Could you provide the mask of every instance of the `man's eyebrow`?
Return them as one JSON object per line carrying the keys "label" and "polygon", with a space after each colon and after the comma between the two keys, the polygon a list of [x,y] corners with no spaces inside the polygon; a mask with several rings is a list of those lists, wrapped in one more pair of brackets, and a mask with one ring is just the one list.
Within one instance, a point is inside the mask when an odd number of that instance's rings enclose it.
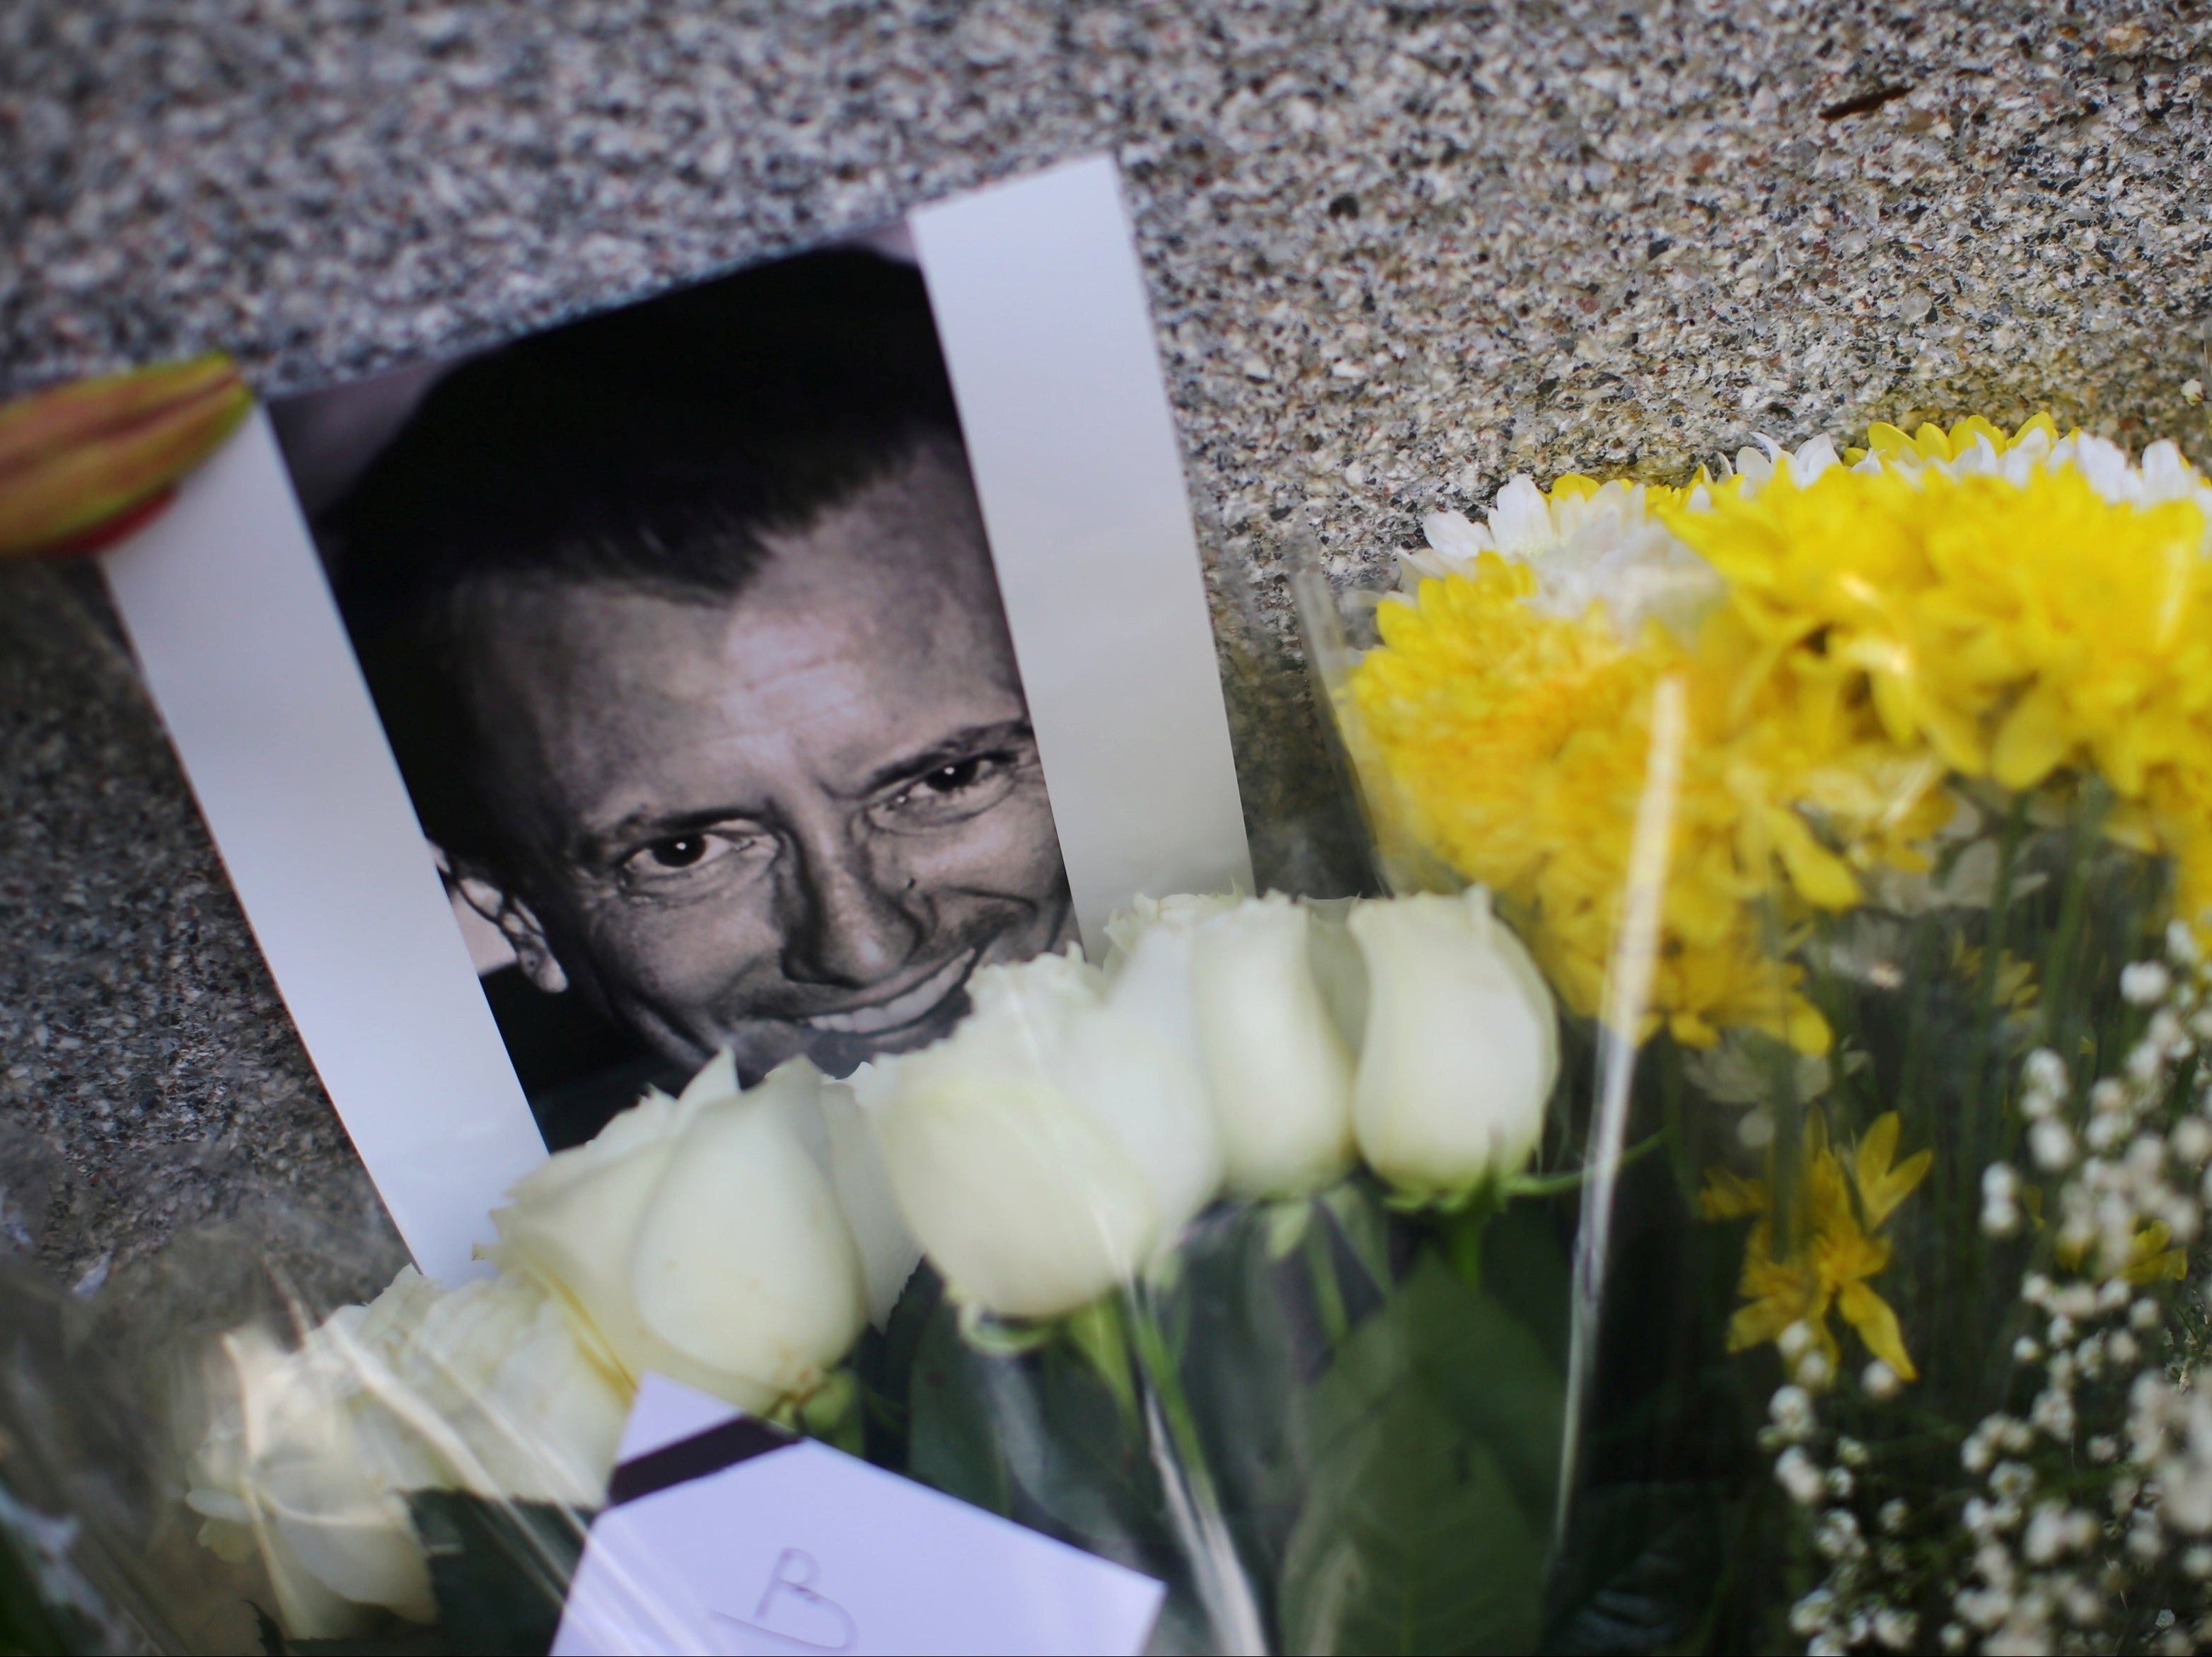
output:
{"label": "man's eyebrow", "polygon": [[862,785],[862,793],[872,793],[895,782],[904,781],[994,748],[1029,744],[1035,741],[1032,728],[1027,719],[1017,719],[963,729],[878,768]]}

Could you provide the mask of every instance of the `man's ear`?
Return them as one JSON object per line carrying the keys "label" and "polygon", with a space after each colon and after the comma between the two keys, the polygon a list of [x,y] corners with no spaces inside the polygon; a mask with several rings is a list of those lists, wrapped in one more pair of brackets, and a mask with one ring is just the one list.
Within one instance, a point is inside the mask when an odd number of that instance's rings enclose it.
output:
{"label": "man's ear", "polygon": [[463,866],[456,869],[453,877],[465,902],[498,929],[515,952],[519,966],[533,986],[548,995],[563,992],[569,987],[568,976],[548,944],[544,927],[526,901],[479,871]]}

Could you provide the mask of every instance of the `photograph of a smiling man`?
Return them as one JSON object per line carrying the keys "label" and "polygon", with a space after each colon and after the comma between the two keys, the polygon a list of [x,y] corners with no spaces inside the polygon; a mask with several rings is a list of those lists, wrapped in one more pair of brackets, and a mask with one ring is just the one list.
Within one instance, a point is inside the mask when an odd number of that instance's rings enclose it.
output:
{"label": "photograph of a smiling man", "polygon": [[964,1012],[975,969],[1062,947],[1075,937],[1061,856],[947,379],[919,273],[898,259],[846,249],[802,256],[532,337],[441,374],[314,524],[374,696],[459,913],[473,920],[484,985],[550,1144],[580,1143],[649,1081],[676,1081],[726,1046],[749,1078],[801,1053],[833,1074],[940,1037]]}

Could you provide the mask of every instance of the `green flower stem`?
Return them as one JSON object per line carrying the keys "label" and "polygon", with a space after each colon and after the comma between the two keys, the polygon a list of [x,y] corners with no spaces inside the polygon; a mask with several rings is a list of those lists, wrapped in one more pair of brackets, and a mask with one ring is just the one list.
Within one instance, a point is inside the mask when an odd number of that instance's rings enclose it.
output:
{"label": "green flower stem", "polygon": [[1144,1402],[1153,1459],[1159,1472],[1169,1512],[1193,1567],[1194,1584],[1220,1652],[1261,1653],[1267,1648],[1259,1608],[1231,1536],[1171,1344],[1145,1301],[1143,1286],[1135,1284],[1122,1300],[1127,1332],[1145,1384]]}
{"label": "green flower stem", "polygon": [[[1798,1194],[1804,1162],[1805,1132],[1804,1112],[1797,1095],[1796,1053],[1786,1041],[1777,1042],[1771,1061],[1772,1109],[1775,1130],[1769,1156],[1775,1174],[1769,1182],[1773,1234],[1784,1254],[1795,1253],[1802,1246]],[[1778,1015],[1782,1014],[1788,991],[1778,973],[1786,955],[1781,924],[1771,898],[1759,904],[1764,955],[1777,969]]]}
{"label": "green flower stem", "polygon": [[1702,1180],[1690,1141],[1684,1108],[1681,1051],[1671,1035],[1662,1035],[1650,1045],[1658,1070],[1662,1109],[1662,1135],[1668,1147],[1677,1187],[1685,1203],[1694,1206]]}
{"label": "green flower stem", "polygon": [[[1581,1168],[1549,1174],[1520,1174],[1509,1176],[1498,1181],[1496,1189],[1500,1203],[1516,1198],[1547,1198],[1579,1189],[1590,1178],[1590,1169]],[[1668,1142],[1663,1130],[1623,1151],[1617,1166],[1626,1169]]]}
{"label": "green flower stem", "polygon": [[1316,1222],[1308,1225],[1303,1244],[1322,1328],[1332,1351],[1341,1344],[1348,1332],[1348,1317],[1334,1260],[1333,1241],[1328,1226],[1316,1216]]}
{"label": "green flower stem", "polygon": [[2076,1003],[2077,950],[2085,918],[2090,869],[2103,816],[2110,804],[2110,789],[2100,778],[2084,786],[2068,836],[2067,874],[2058,917],[2041,966],[2045,1041],[2067,1065],[2077,1089],[2087,1086],[2094,1067],[2094,1055],[2083,1055],[2078,1036],[2080,1009]]}
{"label": "green flower stem", "polygon": [[1444,1253],[1456,1275],[1471,1288],[1480,1287],[1483,1234],[1489,1220],[1497,1211],[1497,1205],[1480,1202],[1446,1217],[1441,1229]]}
{"label": "green flower stem", "polygon": [[[1997,1025],[1996,990],[2001,970],[2016,854],[2025,826],[2029,796],[2021,793],[2014,795],[2000,839],[1997,865],[1985,933],[1977,1009],[1977,1022],[1968,1059],[1961,1120],[1962,1132],[1976,1150],[1984,1136],[1979,1118],[1980,1104]],[[1978,1181],[1980,1164],[1978,1160],[1970,1173]]]}
{"label": "green flower stem", "polygon": [[1124,1422],[1133,1428],[1138,1419],[1136,1381],[1131,1368],[1128,1343],[1116,1315],[1115,1300],[1110,1296],[1099,1298],[1066,1315],[1064,1332],[1113,1396]]}
{"label": "green flower stem", "polygon": [[1983,1102],[1999,1020],[1997,996],[2017,854],[2025,828],[2030,797],[2021,792],[2013,796],[1999,841],[1998,859],[1985,933],[1973,1033],[1966,1061],[1964,1092],[1945,1184],[1944,1211],[1949,1216],[1955,1267],[1964,1279],[1959,1288],[1977,1304],[1988,1248],[1978,1225],[1979,1181],[1996,1140],[1991,1122],[1984,1120]]}

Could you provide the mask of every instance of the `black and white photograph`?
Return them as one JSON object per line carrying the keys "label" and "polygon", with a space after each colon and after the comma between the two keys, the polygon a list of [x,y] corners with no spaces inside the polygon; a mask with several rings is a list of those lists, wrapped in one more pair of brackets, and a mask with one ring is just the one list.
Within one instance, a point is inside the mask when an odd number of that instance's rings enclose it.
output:
{"label": "black and white photograph", "polygon": [[301,398],[274,410],[277,431],[380,718],[513,1060],[550,1146],[582,1142],[650,1082],[677,1083],[726,1047],[748,1078],[801,1054],[832,1074],[942,1036],[967,1009],[966,982],[977,968],[1065,947],[1076,936],[1053,816],[923,278],[892,238],[802,254],[518,340],[475,357]]}
{"label": "black and white photograph", "polygon": [[943,198],[827,240],[288,391],[249,412],[158,516],[101,556],[106,589],[271,979],[360,1158],[418,1263],[441,1278],[482,1272],[491,1213],[547,1155],[584,1144],[652,1088],[676,1089],[724,1052],[745,1084],[802,1058],[833,1077],[944,1039],[971,1010],[975,974],[1077,947],[1103,961],[1110,918],[1144,895],[1251,889],[1252,865],[1190,501],[1132,228],[1112,158],[1097,155]]}

